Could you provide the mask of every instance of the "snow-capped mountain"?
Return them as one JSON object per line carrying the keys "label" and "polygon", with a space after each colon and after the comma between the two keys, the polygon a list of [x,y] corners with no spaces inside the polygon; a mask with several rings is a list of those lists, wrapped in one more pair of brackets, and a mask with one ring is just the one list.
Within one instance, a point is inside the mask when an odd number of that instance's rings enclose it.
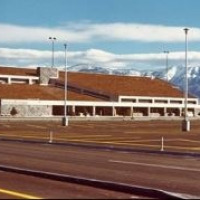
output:
{"label": "snow-capped mountain", "polygon": [[[167,74],[166,70],[154,71],[152,74],[155,76],[166,80],[168,76],[168,78],[169,82],[177,86],[182,90],[184,90],[185,86],[185,67],[181,66],[173,66],[168,71],[168,73]],[[200,80],[200,66],[195,66],[193,67],[188,67],[188,84],[189,92],[190,94],[195,96],[200,97],[200,84],[199,86]]]}
{"label": "snow-capped mountain", "polygon": [[[67,68],[70,71],[86,72],[90,73],[111,74],[118,75],[139,76],[152,76],[167,80],[172,84],[178,87],[182,90],[184,90],[185,84],[185,67],[181,66],[173,66],[169,68],[168,73],[167,73],[166,69],[162,68],[157,70],[142,70],[144,71],[139,70],[129,67],[120,68],[114,67],[101,67],[93,65],[79,64],[79,65]],[[188,67],[188,81],[189,93],[200,98],[200,66],[195,66],[191,67]]]}
{"label": "snow-capped mountain", "polygon": [[106,74],[122,75],[135,76],[142,76],[143,74],[144,73],[136,69],[127,67],[122,68],[116,67],[101,67],[93,65],[85,64],[79,64],[68,68],[68,71],[81,72],[93,73]]}

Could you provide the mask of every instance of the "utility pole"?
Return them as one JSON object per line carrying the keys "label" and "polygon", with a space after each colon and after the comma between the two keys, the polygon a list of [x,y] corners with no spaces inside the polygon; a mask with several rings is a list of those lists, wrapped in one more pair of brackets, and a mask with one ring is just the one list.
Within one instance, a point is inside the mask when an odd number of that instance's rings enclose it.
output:
{"label": "utility pole", "polygon": [[65,50],[65,80],[64,95],[64,115],[63,122],[63,126],[68,126],[68,122],[67,111],[67,45],[65,42],[64,46]]}
{"label": "utility pole", "polygon": [[54,37],[49,37],[49,41],[50,39],[52,43],[52,66],[51,66],[53,69],[54,65],[54,41],[57,39]]}
{"label": "utility pole", "polygon": [[187,106],[188,102],[188,36],[187,38],[189,29],[188,28],[184,28],[186,29],[183,29],[185,33],[185,103],[184,108],[185,106],[184,111],[184,119],[182,123],[182,131],[189,132],[190,130],[190,122],[188,116],[188,104]]}

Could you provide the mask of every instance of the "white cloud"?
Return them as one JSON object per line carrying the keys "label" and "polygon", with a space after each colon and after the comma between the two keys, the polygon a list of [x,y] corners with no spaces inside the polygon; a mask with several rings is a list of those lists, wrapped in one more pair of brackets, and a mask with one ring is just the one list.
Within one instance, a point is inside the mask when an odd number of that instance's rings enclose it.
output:
{"label": "white cloud", "polygon": [[[54,36],[58,38],[58,42],[68,41],[72,43],[85,43],[93,41],[131,41],[154,42],[184,42],[184,36],[183,27],[174,27],[168,26],[147,24],[127,23],[108,23],[104,24],[102,23],[98,24],[92,23],[87,23],[79,24],[81,23],[74,24],[72,23],[62,27],[37,27],[23,26],[8,24],[0,24],[0,39],[1,37],[0,43],[12,43],[41,42],[46,42],[49,36]],[[191,27],[189,32],[190,36],[190,41],[200,41],[200,28]]]}
{"label": "white cloud", "polygon": [[58,40],[61,41],[66,41],[66,38],[68,41],[75,42],[83,42],[88,40],[87,35],[74,32],[73,30],[67,30],[59,28],[52,28],[34,27],[30,27],[13,25],[5,24],[0,24],[0,28],[1,32],[0,33],[1,43],[17,43],[36,42],[45,42],[47,41],[49,36],[55,36],[60,39]]}
{"label": "white cloud", "polygon": [[[165,61],[166,55],[163,53],[139,54],[116,54],[97,49],[91,49],[84,51],[68,51],[67,54],[68,65],[71,66],[82,63],[83,64],[93,65],[107,68],[112,67],[120,68],[127,67],[133,67],[139,69],[145,68],[149,68],[164,67],[165,65]],[[51,60],[52,52],[50,51],[35,50],[27,49],[18,49],[0,48],[0,66],[16,66],[20,67],[31,66],[51,66]],[[184,52],[171,52],[169,55],[169,65],[184,65],[184,60],[185,56]],[[198,65],[200,62],[200,52],[191,52],[193,51],[189,52],[188,51],[189,65]],[[60,67],[64,67],[64,62],[65,56],[63,51],[55,51],[55,66]]]}
{"label": "white cloud", "polygon": [[4,48],[0,48],[0,57],[2,58],[13,59],[17,59],[21,58],[26,59],[34,59],[49,58],[51,55],[52,54],[48,51],[44,51],[28,49],[14,49]]}

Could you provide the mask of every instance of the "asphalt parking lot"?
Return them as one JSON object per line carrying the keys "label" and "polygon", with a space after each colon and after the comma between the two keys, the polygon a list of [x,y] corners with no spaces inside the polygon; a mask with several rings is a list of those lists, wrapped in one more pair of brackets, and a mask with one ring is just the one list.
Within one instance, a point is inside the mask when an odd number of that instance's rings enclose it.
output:
{"label": "asphalt parking lot", "polygon": [[61,142],[65,143],[92,144],[106,146],[112,146],[151,150],[158,150],[184,152],[200,152],[200,120],[191,121],[191,132],[183,132],[181,129],[181,121],[133,121],[111,122],[69,122],[69,127],[64,127],[58,122],[0,122],[0,138],[9,139],[21,139],[29,141],[39,141],[57,143]]}
{"label": "asphalt parking lot", "polygon": [[[0,121],[0,165],[22,168],[28,170],[38,170],[53,173],[88,178],[93,180],[108,181],[113,181],[116,183],[128,184],[170,192],[174,192],[189,198],[194,197],[199,198],[199,180],[200,172],[199,168],[200,146],[200,121],[191,121],[191,132],[182,132],[181,127],[181,121],[141,121],[101,122],[77,121],[69,122],[69,127],[64,127],[58,122],[35,122],[27,121],[23,122],[9,121]],[[18,194],[22,198],[27,197],[52,198],[58,197],[63,198],[78,198],[82,199],[87,198],[101,198],[105,199],[114,198],[139,198],[141,194],[129,194],[117,191],[100,190],[94,187],[82,186],[78,184],[72,184],[68,182],[61,183],[34,177],[0,171],[1,175],[0,186],[0,198],[16,198]],[[182,155],[164,154],[162,152],[180,152]],[[187,153],[195,153],[198,157],[188,156],[184,155]],[[116,151],[112,147],[122,149],[122,151]],[[12,181],[13,176],[19,182]],[[128,148],[134,151],[123,151]],[[162,137],[164,144],[162,147]],[[156,153],[147,153],[152,151]]]}

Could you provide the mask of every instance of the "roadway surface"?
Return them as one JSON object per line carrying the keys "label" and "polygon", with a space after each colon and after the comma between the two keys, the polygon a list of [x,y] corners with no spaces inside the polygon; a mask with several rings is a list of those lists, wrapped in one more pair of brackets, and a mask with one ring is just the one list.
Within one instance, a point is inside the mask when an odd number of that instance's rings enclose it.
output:
{"label": "roadway surface", "polygon": [[[200,197],[200,156],[180,156],[166,155],[160,152],[161,137],[165,136],[165,151],[191,152],[200,153],[200,124],[198,120],[191,123],[192,129],[190,133],[183,133],[181,130],[181,122],[177,121],[153,121],[151,122],[72,122],[69,127],[63,127],[56,123],[4,122],[0,122],[0,165],[6,165],[30,169],[82,177],[100,180],[110,181],[148,187],[178,193],[192,195]],[[139,198],[131,194],[120,193],[67,183],[62,183],[45,179],[41,179],[0,171],[0,198],[16,198],[5,192],[9,191],[41,198],[102,198],[106,199],[111,198]],[[124,147],[152,150],[157,150],[159,153],[150,153],[118,151],[95,148],[86,148],[91,144],[95,145]],[[76,146],[69,146],[71,142],[86,145],[86,147]],[[53,132],[53,140],[52,144],[49,143],[49,132]]]}
{"label": "roadway surface", "polygon": [[[184,157],[180,158],[175,156],[157,155],[137,153],[131,153],[93,150],[75,147],[71,147],[48,144],[31,144],[16,142],[7,142],[3,141],[0,146],[0,163],[6,165],[57,173],[64,174],[68,174],[77,176],[109,181],[138,185],[165,190],[170,192],[183,193],[198,196],[200,196],[200,177],[199,158]],[[44,198],[57,197],[60,192],[67,186],[58,187],[59,183],[52,184],[45,180],[40,181],[40,185],[44,182],[49,187],[38,189],[38,184],[33,185],[33,191],[29,179],[27,184],[23,184],[28,180],[20,175],[16,186],[22,185],[22,193],[27,193],[33,195],[32,196]],[[14,188],[6,177],[0,180],[1,188]],[[102,193],[91,193],[91,195],[86,198],[92,197],[101,198]],[[76,187],[69,187],[71,194],[76,194]],[[55,184],[55,194],[49,193],[49,190],[53,189]],[[69,198],[67,193],[60,197]],[[2,172],[1,172],[1,177],[8,176]],[[27,186],[31,191],[30,193],[26,190]]]}
{"label": "roadway surface", "polygon": [[57,199],[91,199],[95,198],[106,199],[117,199],[115,198],[126,199],[134,198],[139,197],[133,195],[124,193],[106,190],[85,186],[74,184],[67,183],[34,177],[0,171],[0,199]]}

